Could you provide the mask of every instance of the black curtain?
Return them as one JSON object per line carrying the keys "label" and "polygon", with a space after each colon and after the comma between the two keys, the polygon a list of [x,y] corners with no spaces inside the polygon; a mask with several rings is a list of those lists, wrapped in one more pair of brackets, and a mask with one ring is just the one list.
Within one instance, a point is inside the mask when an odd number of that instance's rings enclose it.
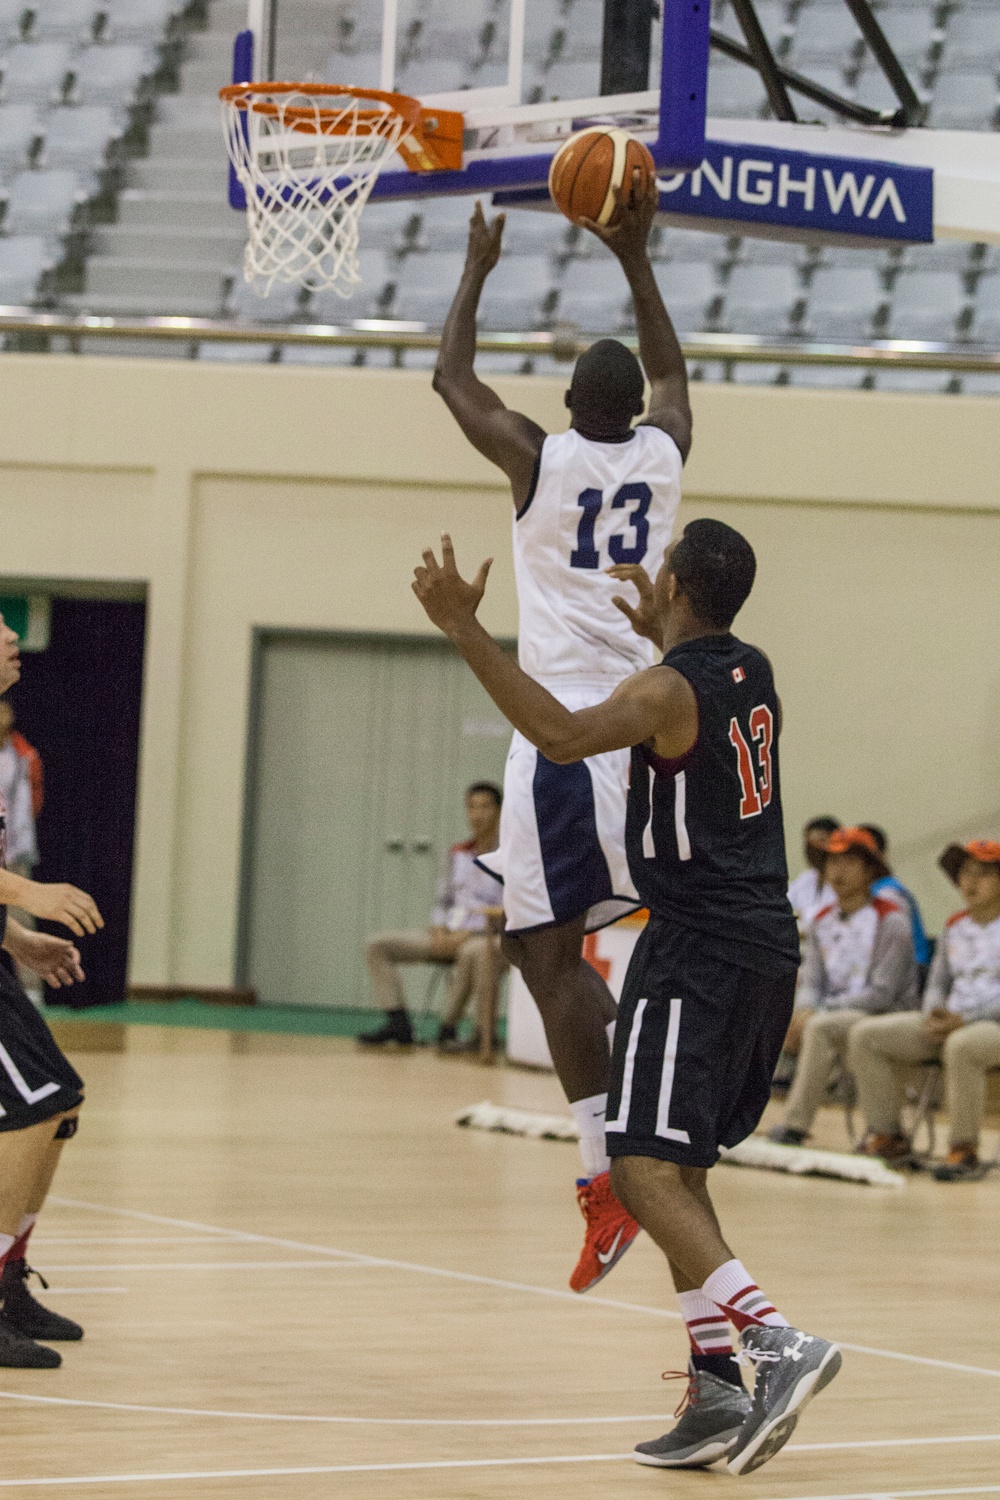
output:
{"label": "black curtain", "polygon": [[[79,940],[87,983],[46,994],[50,1002],[75,1008],[120,1003],[125,996],[137,776],[145,618],[144,603],[56,598],[52,602],[50,646],[44,653],[24,653],[22,679],[8,694],[20,732],[40,751],[45,771],[45,803],[37,825],[41,861],[34,874],[41,882],[68,881],[92,894],[107,924],[101,933]],[[66,930],[53,925],[45,929],[68,937]]]}

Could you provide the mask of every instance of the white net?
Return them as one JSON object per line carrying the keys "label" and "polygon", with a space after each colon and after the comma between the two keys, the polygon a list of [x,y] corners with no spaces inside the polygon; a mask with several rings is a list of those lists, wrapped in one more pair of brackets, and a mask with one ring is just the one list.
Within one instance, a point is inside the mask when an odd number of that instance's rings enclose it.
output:
{"label": "white net", "polygon": [[381,168],[389,160],[409,123],[399,108],[416,102],[314,85],[265,84],[232,86],[221,91],[224,128],[229,155],[247,199],[248,241],[244,256],[244,277],[262,298],[275,282],[298,283],[313,290],[329,288],[348,298],[360,281],[357,263],[360,214]]}

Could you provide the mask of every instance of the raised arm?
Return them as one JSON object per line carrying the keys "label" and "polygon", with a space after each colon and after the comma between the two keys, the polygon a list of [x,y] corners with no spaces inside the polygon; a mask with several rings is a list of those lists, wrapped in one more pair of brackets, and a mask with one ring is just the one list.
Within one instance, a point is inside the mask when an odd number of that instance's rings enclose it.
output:
{"label": "raised arm", "polygon": [[471,584],[458,575],[450,536],[442,536],[442,565],[438,564],[432,549],[424,550],[422,567],[416,568],[413,589],[429,617],[451,640],[505,717],[550,760],[567,764],[603,752],[649,742],[663,758],[678,758],[689,750],[697,738],[697,703],[689,682],[670,667],[653,668],[627,679],[603,703],[573,713],[527,674],[496,643],[476,618],[492,559],[484,563]]}
{"label": "raised arm", "polygon": [[[637,198],[635,184],[628,194],[618,190],[622,210],[619,222],[612,228],[603,228],[590,221],[584,221],[587,227],[609,247],[617,257],[627,278],[634,302],[641,360],[651,391],[645,424],[657,426],[673,438],[685,461],[690,450],[692,438],[692,418],[689,401],[686,362],[654,276],[647,249],[648,238],[658,204],[658,190],[654,181],[646,198]],[[635,183],[640,180],[637,169]]]}
{"label": "raised arm", "polygon": [[466,437],[482,455],[502,469],[510,481],[515,506],[519,511],[529,497],[539,454],[546,435],[545,431],[523,414],[510,411],[491,388],[478,379],[474,371],[477,309],[485,281],[499,259],[504,219],[502,214],[488,224],[478,200],[471,219],[466,264],[443,330],[433,382],[434,390],[442,396]]}

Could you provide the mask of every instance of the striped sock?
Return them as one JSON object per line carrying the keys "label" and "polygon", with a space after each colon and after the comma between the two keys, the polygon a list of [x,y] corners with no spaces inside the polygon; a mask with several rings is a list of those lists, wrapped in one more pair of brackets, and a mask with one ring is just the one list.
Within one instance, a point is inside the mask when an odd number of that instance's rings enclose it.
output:
{"label": "striped sock", "polygon": [[702,1289],[704,1295],[722,1309],[738,1331],[756,1325],[788,1327],[787,1320],[778,1313],[768,1298],[757,1286],[741,1262],[733,1259],[721,1266],[708,1277]]}
{"label": "striped sock", "polygon": [[732,1355],[733,1349],[729,1323],[725,1314],[701,1291],[687,1291],[678,1294],[678,1302],[687,1328],[693,1355]]}

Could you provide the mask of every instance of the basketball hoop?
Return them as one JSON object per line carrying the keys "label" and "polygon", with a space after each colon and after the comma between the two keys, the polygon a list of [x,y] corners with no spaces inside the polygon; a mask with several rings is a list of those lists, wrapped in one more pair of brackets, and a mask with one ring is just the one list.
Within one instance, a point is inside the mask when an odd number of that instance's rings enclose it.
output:
{"label": "basketball hoop", "polygon": [[361,280],[357,264],[360,215],[380,171],[401,144],[420,139],[423,113],[420,102],[406,95],[327,84],[262,82],[229,85],[220,90],[227,149],[247,202],[248,241],[244,257],[244,276],[262,298],[275,282],[298,283],[313,290],[327,287],[348,298]]}

